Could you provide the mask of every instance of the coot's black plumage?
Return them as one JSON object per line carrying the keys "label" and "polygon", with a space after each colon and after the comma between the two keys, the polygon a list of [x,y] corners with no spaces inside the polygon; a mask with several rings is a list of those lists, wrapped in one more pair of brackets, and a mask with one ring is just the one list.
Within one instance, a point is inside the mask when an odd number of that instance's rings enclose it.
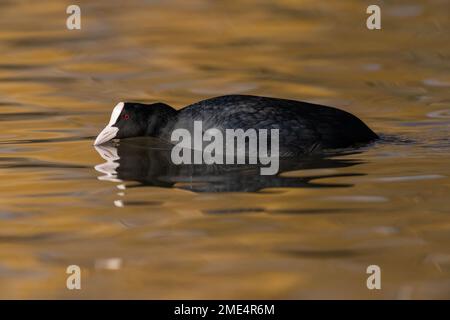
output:
{"label": "coot's black plumage", "polygon": [[123,138],[141,136],[148,136],[157,137],[169,142],[172,131],[178,128],[192,129],[194,121],[202,121],[203,131],[214,128],[224,131],[228,129],[279,129],[279,140],[280,156],[287,156],[314,152],[318,150],[344,148],[372,141],[379,137],[357,117],[347,112],[331,107],[291,100],[247,95],[227,95],[204,100],[188,106],[178,111],[163,103],[157,103],[149,105],[137,103],[120,103],[115,107],[109,124],[99,135],[95,142],[96,146],[114,138]]}

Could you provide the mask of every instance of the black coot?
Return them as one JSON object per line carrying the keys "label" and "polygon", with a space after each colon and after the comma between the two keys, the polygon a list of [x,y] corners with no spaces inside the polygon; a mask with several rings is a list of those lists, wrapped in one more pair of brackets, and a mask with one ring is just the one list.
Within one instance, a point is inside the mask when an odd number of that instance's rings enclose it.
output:
{"label": "black coot", "polygon": [[188,106],[178,111],[166,104],[158,103],[148,105],[139,103],[119,103],[113,110],[109,124],[105,128],[98,136],[94,144],[99,145],[115,138],[121,139],[130,137],[147,136],[160,138],[169,142],[172,131],[178,128],[184,128],[191,131],[194,121],[202,121],[202,127],[203,131],[214,128],[224,131],[228,129],[279,129],[279,148],[280,156],[290,156],[298,154],[305,154],[328,149],[345,148],[371,142],[379,137],[357,117],[347,112],[331,107],[291,100],[247,95],[227,95],[204,100]]}

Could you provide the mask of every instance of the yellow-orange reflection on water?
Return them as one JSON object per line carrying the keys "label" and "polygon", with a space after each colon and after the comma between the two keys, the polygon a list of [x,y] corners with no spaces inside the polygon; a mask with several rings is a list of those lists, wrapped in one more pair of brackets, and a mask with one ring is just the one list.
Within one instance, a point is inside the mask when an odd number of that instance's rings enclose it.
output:
{"label": "yellow-orange reflection on water", "polygon": [[[57,1],[0,2],[0,298],[434,298],[450,298],[449,134],[450,54],[448,0],[392,2],[382,4],[382,31],[368,31],[365,25],[367,3],[354,0],[319,4],[315,1],[126,1],[79,1],[82,13],[82,30],[68,31],[65,26],[65,3]],[[93,168],[106,162],[92,146],[93,139],[106,122],[112,107],[119,101],[162,101],[178,108],[203,98],[230,93],[244,93],[298,99],[336,106],[356,114],[384,137],[384,141],[355,153],[283,172],[277,180],[232,179],[223,185],[188,180],[156,185],[139,185],[135,180],[97,179],[107,174]],[[66,290],[66,266],[77,263],[82,269],[82,291]],[[369,291],[366,287],[366,268],[373,263],[382,268],[382,291]],[[135,167],[144,164],[149,154],[136,151]]]}

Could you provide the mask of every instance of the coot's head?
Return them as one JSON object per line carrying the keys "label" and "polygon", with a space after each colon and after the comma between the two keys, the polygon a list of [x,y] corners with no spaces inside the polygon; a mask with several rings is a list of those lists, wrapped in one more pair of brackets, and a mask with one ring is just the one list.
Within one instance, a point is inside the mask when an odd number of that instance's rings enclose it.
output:
{"label": "coot's head", "polygon": [[176,111],[171,107],[162,103],[156,103],[148,105],[139,103],[120,102],[113,109],[108,125],[100,132],[93,145],[99,145],[114,139],[118,139],[143,136],[157,136],[160,130],[165,126]]}

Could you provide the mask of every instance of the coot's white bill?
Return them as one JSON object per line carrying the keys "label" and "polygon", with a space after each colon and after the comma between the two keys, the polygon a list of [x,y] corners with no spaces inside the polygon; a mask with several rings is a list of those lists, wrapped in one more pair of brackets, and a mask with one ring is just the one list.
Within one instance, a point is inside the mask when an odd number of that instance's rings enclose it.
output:
{"label": "coot's white bill", "polygon": [[108,125],[103,129],[97,137],[94,143],[95,146],[102,144],[113,139],[117,134],[117,132],[120,130],[116,127],[115,127]]}
{"label": "coot's white bill", "polygon": [[111,140],[116,136],[118,131],[119,131],[119,128],[113,126],[117,121],[125,105],[124,102],[119,102],[114,108],[111,115],[110,120],[108,124],[100,133],[97,137],[94,143],[94,145],[99,145],[106,142]]}

